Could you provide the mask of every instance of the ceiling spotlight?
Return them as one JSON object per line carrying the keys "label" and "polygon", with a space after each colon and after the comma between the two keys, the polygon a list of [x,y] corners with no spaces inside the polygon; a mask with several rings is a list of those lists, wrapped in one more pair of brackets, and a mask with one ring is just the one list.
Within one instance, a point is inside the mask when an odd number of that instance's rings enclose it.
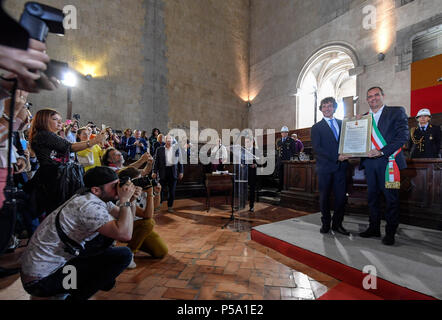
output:
{"label": "ceiling spotlight", "polygon": [[383,53],[379,53],[377,57],[379,62],[384,60],[385,58],[385,54]]}

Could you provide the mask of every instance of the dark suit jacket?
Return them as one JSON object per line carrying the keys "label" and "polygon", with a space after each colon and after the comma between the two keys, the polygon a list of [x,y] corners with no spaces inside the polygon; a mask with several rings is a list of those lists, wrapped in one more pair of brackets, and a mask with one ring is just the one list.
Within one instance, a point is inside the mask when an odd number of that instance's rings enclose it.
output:
{"label": "dark suit jacket", "polygon": [[[341,162],[338,159],[339,143],[336,139],[332,130],[325,119],[312,126],[311,133],[311,137],[313,149],[315,153],[316,165],[316,170],[318,174],[325,173],[332,173],[341,169],[346,170],[348,163],[347,161]],[[341,131],[342,121],[337,119],[336,120]]]}
{"label": "dark suit jacket", "polygon": [[[135,142],[138,140],[134,137],[130,137],[127,142],[128,155],[130,159],[131,158],[135,157],[136,151],[137,146],[136,148]],[[140,138],[139,140],[142,144],[139,146],[141,150],[141,153],[144,154],[147,150],[147,142],[144,138]]]}
{"label": "dark suit jacket", "polygon": [[[166,163],[165,146],[161,146],[157,148],[155,156],[154,167],[153,172],[157,174],[161,180],[166,178]],[[183,172],[183,166],[182,162],[180,149],[174,145],[170,146],[174,151],[174,163],[176,164],[172,167],[174,179],[178,179],[178,175]]]}
{"label": "dark suit jacket", "polygon": [[[384,161],[405,144],[408,140],[409,135],[408,122],[408,118],[403,107],[393,107],[385,106],[378,122],[377,127],[388,145],[381,149],[384,154],[385,155],[378,159]],[[403,150],[396,157],[396,162],[400,170],[405,169],[407,166]],[[361,158],[361,168],[364,168],[364,161],[368,158]]]}

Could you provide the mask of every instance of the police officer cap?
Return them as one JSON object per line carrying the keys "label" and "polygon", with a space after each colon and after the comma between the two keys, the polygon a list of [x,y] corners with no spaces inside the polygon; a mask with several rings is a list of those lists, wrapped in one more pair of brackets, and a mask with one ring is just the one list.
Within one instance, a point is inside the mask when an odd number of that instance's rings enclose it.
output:
{"label": "police officer cap", "polygon": [[431,118],[431,114],[429,109],[425,108],[420,110],[419,111],[416,117],[417,118],[419,118],[421,116],[430,116]]}
{"label": "police officer cap", "polygon": [[281,132],[289,132],[289,130],[287,126],[283,126],[281,129]]}

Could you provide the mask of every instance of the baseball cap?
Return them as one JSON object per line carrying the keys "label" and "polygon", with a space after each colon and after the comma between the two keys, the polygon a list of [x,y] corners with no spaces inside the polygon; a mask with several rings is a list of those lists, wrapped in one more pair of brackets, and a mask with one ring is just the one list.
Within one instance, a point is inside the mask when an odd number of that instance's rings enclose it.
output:
{"label": "baseball cap", "polygon": [[108,167],[101,166],[97,166],[87,171],[84,176],[83,180],[86,187],[89,188],[101,186],[113,181],[118,180],[119,180],[117,173],[115,171]]}

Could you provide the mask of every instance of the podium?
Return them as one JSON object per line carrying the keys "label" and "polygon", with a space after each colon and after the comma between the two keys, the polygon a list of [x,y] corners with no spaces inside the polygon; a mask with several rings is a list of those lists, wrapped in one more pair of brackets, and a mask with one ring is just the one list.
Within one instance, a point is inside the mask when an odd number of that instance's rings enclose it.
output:
{"label": "podium", "polygon": [[233,187],[232,200],[232,210],[230,220],[221,228],[225,228],[232,222],[234,222],[234,231],[238,232],[244,229],[242,223],[241,225],[240,213],[246,206],[248,198],[248,165],[253,164],[253,160],[259,159],[240,145],[234,145],[229,147],[233,155],[233,166],[232,183]]}

